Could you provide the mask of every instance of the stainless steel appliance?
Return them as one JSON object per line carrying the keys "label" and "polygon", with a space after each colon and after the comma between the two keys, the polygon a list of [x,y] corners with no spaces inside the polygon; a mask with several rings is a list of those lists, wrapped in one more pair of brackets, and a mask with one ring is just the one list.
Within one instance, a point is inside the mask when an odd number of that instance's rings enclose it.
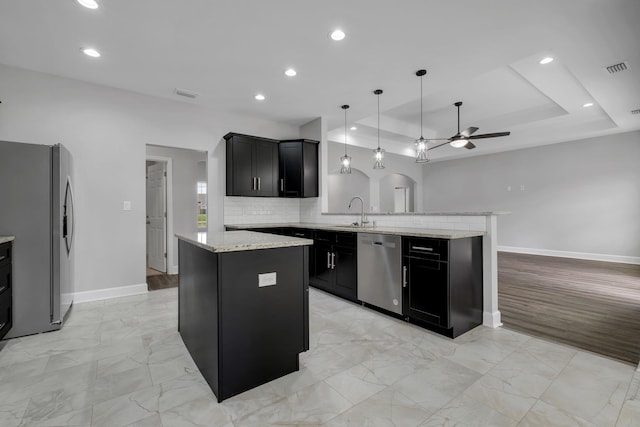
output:
{"label": "stainless steel appliance", "polygon": [[401,246],[401,236],[369,233],[358,233],[357,259],[358,263],[358,299],[372,305],[402,315],[402,307]]}
{"label": "stainless steel appliance", "polygon": [[49,146],[0,141],[0,235],[15,235],[13,246],[13,328],[5,338],[10,338],[59,329],[71,305],[74,291],[72,274],[74,226],[73,198],[71,174],[71,154],[60,144]]}

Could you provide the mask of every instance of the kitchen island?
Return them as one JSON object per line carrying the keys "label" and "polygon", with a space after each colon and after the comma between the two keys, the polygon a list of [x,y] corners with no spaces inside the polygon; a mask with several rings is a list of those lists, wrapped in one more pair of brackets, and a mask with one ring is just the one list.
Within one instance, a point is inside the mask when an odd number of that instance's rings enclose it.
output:
{"label": "kitchen island", "polygon": [[223,400],[299,369],[298,355],[309,348],[308,275],[308,245],[313,244],[313,240],[244,231],[213,233],[179,234],[179,332],[194,361],[219,401]]}

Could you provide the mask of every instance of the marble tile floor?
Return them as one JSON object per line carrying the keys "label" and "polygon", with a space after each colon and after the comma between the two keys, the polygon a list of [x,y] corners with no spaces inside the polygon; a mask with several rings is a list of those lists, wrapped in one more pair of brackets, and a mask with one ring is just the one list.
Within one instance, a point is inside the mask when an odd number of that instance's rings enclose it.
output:
{"label": "marble tile floor", "polygon": [[219,404],[195,366],[177,333],[177,288],[129,297],[75,305],[63,330],[0,342],[0,426],[213,426],[217,427],[284,426],[640,426],[640,372],[633,366],[505,329],[480,327],[456,339],[451,340],[312,289],[310,295],[311,350],[301,355],[301,370],[234,397]]}

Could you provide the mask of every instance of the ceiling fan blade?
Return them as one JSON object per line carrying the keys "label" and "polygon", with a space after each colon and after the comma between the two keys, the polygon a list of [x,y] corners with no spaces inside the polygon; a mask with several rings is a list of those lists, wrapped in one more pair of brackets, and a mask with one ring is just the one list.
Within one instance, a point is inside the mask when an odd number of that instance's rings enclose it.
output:
{"label": "ceiling fan blade", "polygon": [[493,133],[476,135],[468,137],[467,139],[477,139],[490,138],[501,137],[510,135],[510,132],[500,132],[496,133]]}
{"label": "ceiling fan blade", "polygon": [[460,135],[467,137],[471,136],[472,134],[476,132],[479,128],[475,127],[469,127],[461,132],[460,131]]}
{"label": "ceiling fan blade", "polygon": [[447,142],[446,142],[439,144],[427,149],[427,151],[430,151],[435,149],[449,144],[448,140]]}
{"label": "ceiling fan blade", "polygon": [[471,142],[469,140],[465,146],[464,144],[464,148],[469,149],[473,149],[477,146]]}

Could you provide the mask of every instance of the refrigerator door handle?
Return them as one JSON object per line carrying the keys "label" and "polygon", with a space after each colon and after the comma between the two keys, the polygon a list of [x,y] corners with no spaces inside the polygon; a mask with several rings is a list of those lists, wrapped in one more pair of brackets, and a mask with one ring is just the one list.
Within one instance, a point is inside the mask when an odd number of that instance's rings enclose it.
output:
{"label": "refrigerator door handle", "polygon": [[71,185],[70,178],[67,176],[64,204],[63,229],[63,237],[65,241],[67,252],[69,255],[71,250],[74,234],[74,220],[73,197],[73,193]]}

